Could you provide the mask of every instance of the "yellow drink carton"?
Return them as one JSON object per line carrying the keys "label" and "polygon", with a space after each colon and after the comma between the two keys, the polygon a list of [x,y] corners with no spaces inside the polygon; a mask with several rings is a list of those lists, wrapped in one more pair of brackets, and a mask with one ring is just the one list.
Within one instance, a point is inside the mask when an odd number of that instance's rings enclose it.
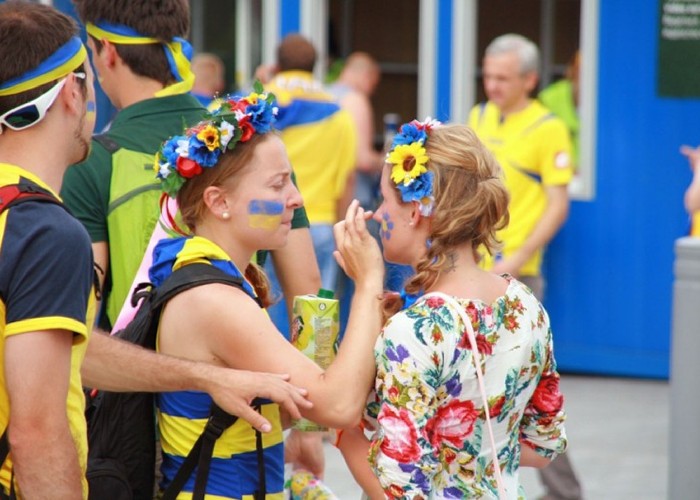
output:
{"label": "yellow drink carton", "polygon": [[[293,305],[293,317],[291,339],[293,345],[322,368],[327,368],[335,358],[336,344],[339,333],[339,301],[333,298],[333,292],[325,289],[320,289],[318,295],[310,295],[296,296]],[[308,431],[323,431],[328,429],[306,419],[300,419],[293,425],[297,429]]]}

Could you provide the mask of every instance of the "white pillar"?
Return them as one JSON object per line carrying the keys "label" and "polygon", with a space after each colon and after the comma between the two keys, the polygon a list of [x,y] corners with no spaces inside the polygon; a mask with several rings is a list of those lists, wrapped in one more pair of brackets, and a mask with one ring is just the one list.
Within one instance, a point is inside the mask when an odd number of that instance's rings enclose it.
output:
{"label": "white pillar", "polygon": [[700,364],[697,359],[700,348],[700,335],[698,334],[700,322],[700,238],[685,237],[676,241],[675,277],[673,295],[670,404],[668,499],[685,499],[696,498],[700,489],[700,476],[694,466],[697,462],[697,451],[700,447],[700,432],[696,429],[700,418],[700,398],[697,390],[700,379]]}
{"label": "white pillar", "polygon": [[252,66],[252,38],[253,34],[250,29],[252,25],[252,9],[251,0],[236,0],[236,32],[235,51],[236,55],[235,80],[235,84],[238,89],[242,89],[250,87],[251,80],[254,70]]}
{"label": "white pillar", "polygon": [[300,25],[300,33],[311,41],[315,48],[317,53],[317,61],[314,71],[315,78],[321,81],[324,81],[327,68],[328,24],[328,9],[327,0],[301,0]]}
{"label": "white pillar", "polygon": [[454,123],[466,124],[470,110],[474,104],[476,93],[476,69],[478,62],[479,54],[477,54],[477,31],[478,5],[476,0],[453,1],[452,34],[452,76],[450,89],[451,93],[451,99],[450,120]]}

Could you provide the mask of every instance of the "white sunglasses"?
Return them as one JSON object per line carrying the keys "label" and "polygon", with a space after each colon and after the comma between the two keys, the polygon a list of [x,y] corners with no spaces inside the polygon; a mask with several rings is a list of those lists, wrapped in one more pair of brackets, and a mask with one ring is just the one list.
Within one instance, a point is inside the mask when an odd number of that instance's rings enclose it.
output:
{"label": "white sunglasses", "polygon": [[[67,77],[58,82],[46,92],[33,100],[18,106],[4,113],[0,118],[0,135],[2,132],[2,125],[16,131],[22,130],[32,126],[41,121],[45,116],[48,110],[53,104],[65,84]],[[86,74],[82,72],[75,72],[74,74],[77,78],[86,79]]]}

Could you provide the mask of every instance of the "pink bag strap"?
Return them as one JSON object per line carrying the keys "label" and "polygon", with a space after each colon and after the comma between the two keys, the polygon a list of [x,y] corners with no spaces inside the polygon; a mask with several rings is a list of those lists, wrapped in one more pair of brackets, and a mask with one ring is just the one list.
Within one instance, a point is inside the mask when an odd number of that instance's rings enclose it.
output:
{"label": "pink bag strap", "polygon": [[485,412],[486,423],[492,452],[492,457],[498,490],[500,498],[503,500],[508,499],[499,464],[494,435],[489,414],[489,409],[487,396],[483,379],[483,372],[481,366],[481,357],[477,347],[476,337],[470,320],[466,313],[465,309],[452,297],[440,292],[431,292],[421,297],[421,300],[431,297],[439,297],[454,310],[456,311],[462,320],[468,335],[476,370],[478,383]]}

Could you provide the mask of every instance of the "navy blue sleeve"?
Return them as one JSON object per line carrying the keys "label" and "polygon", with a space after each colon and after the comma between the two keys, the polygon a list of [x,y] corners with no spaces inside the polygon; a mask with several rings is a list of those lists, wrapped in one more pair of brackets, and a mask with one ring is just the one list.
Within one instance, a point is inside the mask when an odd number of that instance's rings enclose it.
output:
{"label": "navy blue sleeve", "polygon": [[93,287],[93,258],[89,236],[81,224],[60,206],[41,202],[25,202],[9,209],[0,254],[0,289],[6,308],[6,334],[57,328],[68,329],[81,333],[85,332],[86,314]]}

